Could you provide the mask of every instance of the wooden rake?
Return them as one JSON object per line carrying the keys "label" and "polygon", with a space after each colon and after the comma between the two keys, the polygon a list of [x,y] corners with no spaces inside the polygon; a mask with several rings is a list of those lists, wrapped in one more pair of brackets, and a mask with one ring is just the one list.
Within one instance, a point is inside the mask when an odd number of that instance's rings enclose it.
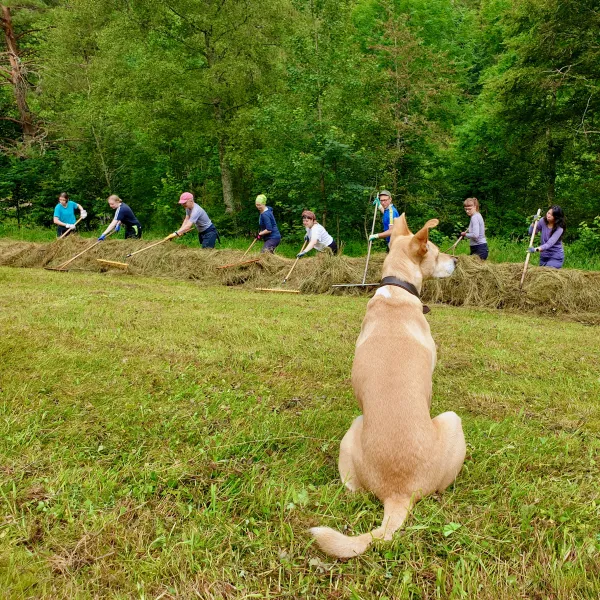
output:
{"label": "wooden rake", "polygon": [[[255,288],[259,291],[265,292],[284,293],[290,293],[299,294],[301,290],[296,290],[277,288]],[[290,277],[296,266],[300,257],[297,256],[292,266],[283,281],[281,285],[285,284]],[[305,247],[309,242],[305,240],[300,251],[303,252]]]}
{"label": "wooden rake", "polygon": [[[64,263],[56,267],[45,267],[45,270],[58,271],[67,271],[66,267],[78,258],[84,254],[91,250],[99,244],[103,242],[98,240],[97,240],[81,252],[77,254],[73,257]],[[112,234],[114,232],[110,232],[107,236]]]}
{"label": "wooden rake", "polygon": [[[71,233],[74,229],[69,228],[57,239],[60,240],[64,238]],[[75,227],[84,219],[81,217],[76,221],[75,226]]]}
{"label": "wooden rake", "polygon": [[[222,269],[239,266],[247,264],[255,263],[260,261],[260,257],[256,257],[258,258],[251,259],[244,261],[240,261],[216,267],[216,269]],[[250,245],[243,255],[242,259],[247,255],[256,242],[257,242],[258,238],[255,238]]]}
{"label": "wooden rake", "polygon": [[[148,246],[132,253],[127,254],[125,258],[129,258],[143,252],[172,239],[177,236],[174,232],[163,239]],[[129,264],[124,262],[112,261],[101,259],[97,259],[97,263],[98,262],[103,265],[118,268],[124,270],[128,268]]]}
{"label": "wooden rake", "polygon": [[[534,239],[536,234],[536,229],[537,223],[541,216],[541,209],[538,209],[533,221],[532,226],[532,232],[528,248],[533,246]],[[519,291],[522,291],[522,288],[528,267],[529,261],[530,261],[531,253],[527,251],[523,272],[521,278],[519,287]]]}
{"label": "wooden rake", "polygon": [[[380,283],[366,283],[366,280],[370,258],[372,246],[372,240],[369,239],[368,246],[368,250],[366,262],[362,280],[362,282],[358,284],[336,284],[331,286],[332,288],[369,287],[378,287]],[[372,226],[371,235],[375,234],[374,233],[375,226],[378,208],[378,206],[376,203],[374,212]],[[379,192],[376,197],[379,198]]]}

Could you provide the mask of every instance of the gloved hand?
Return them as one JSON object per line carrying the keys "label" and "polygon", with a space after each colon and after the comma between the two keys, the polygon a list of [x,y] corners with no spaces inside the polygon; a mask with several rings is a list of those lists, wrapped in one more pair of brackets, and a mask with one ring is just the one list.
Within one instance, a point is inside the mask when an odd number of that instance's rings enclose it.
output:
{"label": "gloved hand", "polygon": [[71,230],[75,230],[76,226],[75,224],[66,224],[65,226],[66,228]]}
{"label": "gloved hand", "polygon": [[81,219],[85,219],[87,216],[87,211],[83,210],[81,210],[80,213],[80,217]]}
{"label": "gloved hand", "polygon": [[305,255],[307,253],[304,251],[299,252],[296,256],[298,258],[299,258]]}
{"label": "gloved hand", "polygon": [[120,231],[121,225],[120,223],[117,223],[115,227],[114,231],[118,233]]}
{"label": "gloved hand", "polygon": [[106,239],[106,235],[104,234],[102,234],[102,235],[98,237],[98,241],[104,241]]}
{"label": "gloved hand", "polygon": [[534,247],[529,247],[528,250],[529,253],[534,253],[538,250]]}
{"label": "gloved hand", "polygon": [[257,234],[256,236],[256,240],[260,240],[262,239],[260,234]]}
{"label": "gloved hand", "polygon": [[304,241],[307,242],[310,240],[309,236],[307,233],[304,237]]}
{"label": "gloved hand", "polygon": [[380,207],[380,202],[378,194],[373,201],[372,204],[375,206]]}
{"label": "gloved hand", "polygon": [[369,242],[374,241],[378,239],[378,234],[373,234],[369,236],[368,240]]}

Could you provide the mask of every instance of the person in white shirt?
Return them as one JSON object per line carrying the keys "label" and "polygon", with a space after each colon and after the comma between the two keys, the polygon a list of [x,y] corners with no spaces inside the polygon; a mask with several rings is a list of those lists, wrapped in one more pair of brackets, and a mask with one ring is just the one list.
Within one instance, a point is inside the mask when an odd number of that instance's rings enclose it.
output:
{"label": "person in white shirt", "polygon": [[298,259],[303,256],[313,249],[321,252],[328,248],[335,254],[337,254],[338,248],[336,243],[332,236],[328,233],[324,227],[317,222],[315,213],[306,209],[302,214],[302,218],[303,224],[306,229],[306,234],[304,239],[308,242],[304,250],[297,254]]}

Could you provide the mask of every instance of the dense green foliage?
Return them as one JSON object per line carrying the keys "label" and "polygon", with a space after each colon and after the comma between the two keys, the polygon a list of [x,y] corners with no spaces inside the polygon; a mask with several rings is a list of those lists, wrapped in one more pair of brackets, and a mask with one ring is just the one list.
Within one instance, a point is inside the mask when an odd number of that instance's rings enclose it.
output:
{"label": "dense green foliage", "polygon": [[168,229],[182,218],[176,199],[183,190],[192,190],[224,234],[256,230],[255,194],[266,193],[286,236],[300,230],[299,211],[313,209],[332,234],[346,240],[363,236],[372,216],[369,197],[375,188],[391,188],[397,206],[417,218],[440,217],[443,234],[452,235],[467,223],[460,202],[467,196],[478,196],[491,235],[523,236],[528,215],[555,202],[565,207],[569,224],[567,239],[575,237],[580,222],[590,223],[600,212],[600,114],[600,52],[597,41],[600,13],[594,0],[255,0],[251,2],[174,0],[168,4],[156,1],[29,0],[10,7],[28,88],[26,96],[36,130],[34,135],[23,131],[7,62],[0,65],[5,85],[0,88],[0,168],[0,218],[23,217],[28,223],[49,224],[58,191],[67,190],[97,218],[109,215],[105,197],[114,192],[130,204],[147,228]]}

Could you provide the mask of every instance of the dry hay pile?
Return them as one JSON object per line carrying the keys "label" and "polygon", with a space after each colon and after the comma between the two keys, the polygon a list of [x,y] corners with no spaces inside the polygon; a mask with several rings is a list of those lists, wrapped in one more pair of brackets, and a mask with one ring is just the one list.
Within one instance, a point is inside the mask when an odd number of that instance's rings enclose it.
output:
{"label": "dry hay pile", "polygon": [[522,290],[518,290],[523,268],[522,264],[508,263],[496,264],[482,261],[476,257],[464,256],[459,259],[458,268],[452,278],[428,281],[424,287],[423,296],[424,301],[434,303],[439,302],[460,306],[470,306],[511,309],[548,314],[556,313],[586,316],[600,316],[600,272],[596,272],[567,269],[560,270],[544,267],[529,267]]}
{"label": "dry hay pile", "polygon": [[[289,280],[283,283],[294,261],[277,255],[250,253],[242,259],[243,252],[235,250],[208,251],[168,242],[128,259],[124,258],[126,254],[142,249],[153,242],[138,240],[107,240],[73,262],[67,269],[102,272],[108,269],[97,262],[98,258],[129,263],[127,271],[109,270],[115,273],[197,280],[210,285],[244,286],[248,288],[297,289],[304,293],[319,293],[363,295],[372,293],[373,288],[348,287],[331,289],[332,284],[353,284],[362,282],[366,258],[353,258],[325,253],[299,260]],[[541,313],[577,315],[587,321],[600,322],[600,273],[566,269],[558,270],[547,268],[529,267],[522,293],[518,288],[523,265],[510,263],[498,264],[483,262],[476,257],[461,256],[455,273],[451,278],[426,282],[423,292],[423,301],[431,303],[445,303],[450,305],[511,309]],[[94,239],[84,239],[75,236],[48,244],[0,241],[0,265],[22,267],[56,267],[94,243]],[[379,281],[385,255],[378,253],[371,257],[366,283]],[[217,270],[218,266],[259,257],[260,262]]]}

